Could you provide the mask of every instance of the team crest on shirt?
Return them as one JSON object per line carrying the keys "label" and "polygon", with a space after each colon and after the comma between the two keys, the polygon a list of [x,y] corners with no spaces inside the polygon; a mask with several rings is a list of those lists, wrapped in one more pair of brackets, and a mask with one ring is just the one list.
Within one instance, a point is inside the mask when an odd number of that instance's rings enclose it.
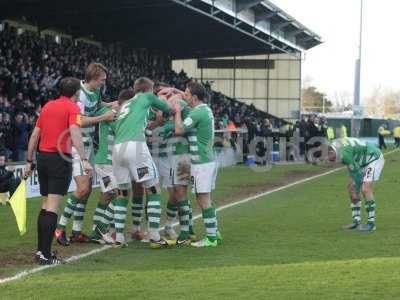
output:
{"label": "team crest on shirt", "polygon": [[193,122],[192,118],[189,117],[184,120],[184,125],[186,126],[190,126]]}

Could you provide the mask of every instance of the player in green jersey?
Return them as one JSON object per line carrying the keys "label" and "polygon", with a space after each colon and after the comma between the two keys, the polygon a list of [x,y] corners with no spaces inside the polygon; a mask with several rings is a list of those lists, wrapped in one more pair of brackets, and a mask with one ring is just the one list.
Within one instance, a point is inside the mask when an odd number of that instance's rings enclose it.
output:
{"label": "player in green jersey", "polygon": [[196,199],[202,210],[203,219],[206,230],[206,237],[199,241],[190,243],[194,247],[216,247],[218,244],[218,229],[216,211],[211,201],[210,194],[215,187],[217,168],[213,146],[214,142],[214,117],[212,111],[204,101],[207,96],[206,90],[201,84],[194,82],[190,82],[187,86],[185,93],[187,103],[192,109],[182,123],[181,115],[182,107],[177,101],[174,106],[176,111],[175,116],[175,134],[182,135],[193,130],[193,135],[189,136],[189,147],[191,158],[191,171],[192,190],[196,195]]}
{"label": "player in green jersey", "polygon": [[[86,160],[92,163],[94,162],[93,143],[94,125],[102,121],[113,120],[115,116],[115,112],[110,111],[97,117],[95,114],[101,104],[100,88],[105,84],[107,70],[102,64],[96,63],[92,63],[87,68],[85,74],[85,80],[81,82],[81,89],[78,104],[80,106],[82,117],[81,124]],[[77,187],[74,193],[70,194],[56,230],[55,234],[57,242],[62,245],[68,246],[69,242],[66,237],[65,229],[71,217],[74,217],[72,229],[72,235],[70,239],[73,242],[86,242],[90,240],[86,235],[82,234],[82,228],[85,211],[86,203],[90,195],[92,187],[92,181],[90,176],[84,172],[83,166],[86,162],[81,160],[77,154],[76,150],[72,148],[73,168],[73,176]],[[102,103],[102,105],[110,106],[117,103],[109,104]]]}
{"label": "player in green jersey", "polygon": [[[175,135],[175,123],[170,121],[164,123],[162,131],[168,146],[171,150],[169,157],[171,164],[169,173],[172,189],[167,206],[167,216],[165,228],[165,233],[169,236],[175,236],[176,245],[190,245],[196,238],[193,228],[192,211],[192,207],[187,195],[188,187],[190,183],[190,171],[191,167],[189,151],[189,144],[188,137],[190,133],[183,136],[179,136]],[[183,100],[184,94],[180,93],[176,93],[167,100],[171,102],[179,102],[181,106],[181,119],[185,119],[189,115],[190,109],[186,102]],[[179,216],[180,232],[178,237],[171,225],[175,222],[177,211]]]}
{"label": "player in green jersey", "polygon": [[[160,190],[156,168],[151,156],[145,140],[145,130],[147,123],[148,112],[151,106],[164,112],[174,113],[174,109],[166,103],[153,94],[153,82],[147,78],[138,78],[134,84],[134,89],[135,97],[122,103],[115,124],[115,137],[113,151],[113,172],[116,177],[118,186],[118,193],[117,200],[122,208],[119,212],[121,219],[126,218],[126,209],[128,202],[128,194],[131,184],[131,180],[141,183],[146,190],[148,198],[147,207],[147,211],[149,222],[149,226],[150,248],[159,248],[169,246],[169,242],[161,237],[159,233],[161,209],[160,202]],[[125,240],[122,232],[117,231],[116,243],[124,244]]]}
{"label": "player in green jersey", "polygon": [[[345,229],[358,229],[362,231],[370,232],[376,230],[375,221],[375,199],[373,191],[373,186],[374,182],[378,181],[384,165],[384,158],[382,152],[373,144],[354,138],[335,139],[329,147],[328,154],[328,159],[332,162],[340,162],[347,166],[349,174],[348,181],[348,190],[351,198],[352,220],[351,224],[344,226]],[[360,196],[361,192],[364,197],[368,220],[366,225],[361,225],[361,201]]]}
{"label": "player in green jersey", "polygon": [[[91,240],[102,244],[106,243],[110,244],[114,242],[109,231],[109,227],[110,223],[119,227],[118,223],[119,219],[114,217],[115,196],[117,187],[115,176],[113,175],[112,164],[112,150],[114,142],[114,122],[110,121],[103,121],[99,123],[98,136],[98,149],[95,158],[95,167],[100,183],[100,199],[95,210],[93,221],[93,232],[91,236]],[[119,100],[125,101],[133,98],[134,94],[132,90],[127,89],[121,91],[118,97]],[[101,115],[111,110],[109,107],[102,107],[95,115]]]}

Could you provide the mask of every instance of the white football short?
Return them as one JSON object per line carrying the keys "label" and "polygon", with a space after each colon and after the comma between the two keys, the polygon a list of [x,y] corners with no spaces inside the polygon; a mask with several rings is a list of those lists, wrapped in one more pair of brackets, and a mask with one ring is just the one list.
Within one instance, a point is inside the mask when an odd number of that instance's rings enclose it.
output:
{"label": "white football short", "polygon": [[192,192],[196,194],[201,193],[209,193],[215,189],[215,185],[217,174],[217,162],[212,162],[200,164],[191,164],[191,176]]}
{"label": "white football short", "polygon": [[384,158],[381,154],[380,158],[372,162],[365,167],[364,167],[362,171],[363,173],[363,182],[374,182],[379,180],[384,164]]}
{"label": "white football short", "polygon": [[96,164],[95,166],[95,170],[99,179],[100,185],[100,189],[102,193],[106,193],[111,191],[117,188],[116,178],[115,177],[113,173],[113,169],[112,165],[100,164]]}
{"label": "white football short", "polygon": [[173,156],[172,161],[171,175],[172,185],[188,186],[190,183],[191,171],[190,173],[191,167],[190,156],[186,154],[182,154],[184,155],[179,155]]}
{"label": "white football short", "polygon": [[130,141],[114,145],[113,150],[113,172],[117,182],[118,187],[125,188],[130,186],[131,181],[139,182],[146,188],[152,187],[158,183],[158,173],[146,143],[145,142],[131,141]]}

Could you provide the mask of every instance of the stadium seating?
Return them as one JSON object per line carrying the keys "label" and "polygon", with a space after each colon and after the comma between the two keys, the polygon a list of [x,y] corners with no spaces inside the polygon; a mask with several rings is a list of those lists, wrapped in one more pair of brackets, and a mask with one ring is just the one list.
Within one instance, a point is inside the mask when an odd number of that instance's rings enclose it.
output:
{"label": "stadium seating", "polygon": [[[57,84],[62,77],[69,76],[83,78],[85,66],[94,61],[102,62],[108,69],[107,84],[103,92],[105,101],[115,99],[121,89],[130,87],[134,79],[140,76],[146,76],[153,79],[168,83],[180,89],[184,89],[186,82],[190,80],[183,70],[178,74],[169,68],[169,64],[163,61],[160,57],[152,56],[145,51],[138,51],[128,50],[116,45],[108,45],[101,47],[82,42],[78,43],[68,39],[62,39],[58,42],[49,37],[42,38],[38,33],[30,31],[18,32],[16,28],[6,25],[0,33],[0,117],[0,148],[7,148],[13,160],[21,160],[27,147],[27,141],[30,133],[40,112],[41,107],[49,99],[55,98]],[[252,130],[260,126],[267,117],[274,127],[279,128],[284,121],[266,113],[258,110],[252,105],[248,105],[227,97],[218,92],[212,91],[210,85],[206,84],[210,94],[210,103],[215,115],[216,129],[225,129],[230,122],[237,128],[242,128]],[[16,124],[15,120],[18,114],[22,114],[22,124]],[[10,118],[11,123],[6,126],[1,119]]]}

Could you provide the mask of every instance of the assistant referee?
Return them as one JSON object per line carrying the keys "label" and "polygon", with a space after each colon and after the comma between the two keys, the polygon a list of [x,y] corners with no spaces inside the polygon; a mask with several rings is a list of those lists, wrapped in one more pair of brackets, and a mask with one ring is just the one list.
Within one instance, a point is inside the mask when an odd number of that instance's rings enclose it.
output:
{"label": "assistant referee", "polygon": [[68,77],[60,81],[59,87],[60,97],[47,103],[43,108],[29,141],[28,149],[27,162],[25,169],[26,176],[30,176],[35,167],[35,163],[33,163],[33,156],[39,143],[37,158],[37,166],[40,191],[43,198],[42,208],[39,214],[37,224],[38,240],[36,258],[41,265],[49,265],[63,263],[61,259],[51,252],[51,246],[53,239],[58,217],[57,212],[63,196],[67,193],[72,177],[72,169],[71,148],[72,144],[77,150],[82,161],[82,166],[88,174],[94,170],[85,157],[80,128],[81,117],[79,108],[76,102],[78,100],[80,89],[80,82],[77,78]]}

